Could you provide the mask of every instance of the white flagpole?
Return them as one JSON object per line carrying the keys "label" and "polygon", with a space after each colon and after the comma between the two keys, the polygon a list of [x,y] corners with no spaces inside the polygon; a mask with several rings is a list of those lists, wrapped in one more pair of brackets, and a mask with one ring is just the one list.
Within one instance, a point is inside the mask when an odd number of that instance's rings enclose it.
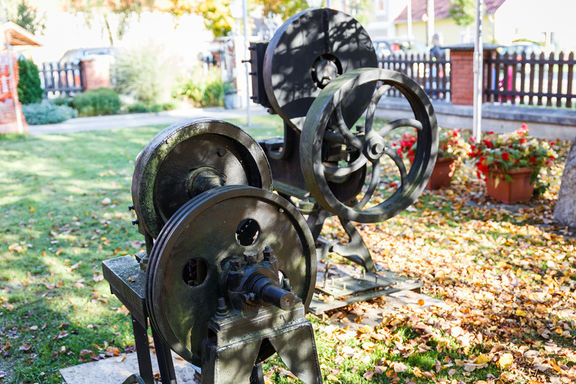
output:
{"label": "white flagpole", "polygon": [[474,85],[473,108],[473,133],[476,143],[481,140],[482,109],[483,91],[483,44],[482,36],[483,6],[484,0],[476,0],[475,36],[474,45],[474,65],[473,69],[474,75]]}

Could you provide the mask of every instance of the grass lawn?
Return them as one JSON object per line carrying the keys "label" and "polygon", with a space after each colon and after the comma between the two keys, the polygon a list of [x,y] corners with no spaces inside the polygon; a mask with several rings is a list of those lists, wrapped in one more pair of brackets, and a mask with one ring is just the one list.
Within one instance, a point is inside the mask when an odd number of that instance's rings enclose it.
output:
{"label": "grass lawn", "polygon": [[[462,172],[452,188],[425,194],[413,208],[384,223],[360,227],[376,261],[388,269],[421,279],[425,293],[445,301],[446,307],[422,310],[406,308],[396,313],[382,315],[382,321],[377,327],[338,327],[334,323],[345,318],[360,324],[368,311],[383,306],[382,300],[354,305],[321,318],[311,318],[316,328],[316,337],[325,382],[344,383],[436,382],[501,383],[569,383],[576,379],[575,331],[576,277],[574,262],[576,243],[571,233],[550,223],[563,164],[564,156],[549,174],[550,191],[528,205],[505,207],[484,198],[482,183],[469,172]],[[61,383],[59,368],[134,350],[128,313],[110,293],[101,273],[101,260],[136,252],[143,247],[142,237],[132,225],[130,186],[135,156],[162,126],[32,137],[11,136],[0,141],[0,383]],[[256,115],[250,133],[257,137],[274,136],[280,132],[279,119]],[[281,378],[284,369],[274,361],[266,365],[267,377],[273,382],[294,382],[289,378]],[[332,222],[326,229],[336,237],[342,230]]]}

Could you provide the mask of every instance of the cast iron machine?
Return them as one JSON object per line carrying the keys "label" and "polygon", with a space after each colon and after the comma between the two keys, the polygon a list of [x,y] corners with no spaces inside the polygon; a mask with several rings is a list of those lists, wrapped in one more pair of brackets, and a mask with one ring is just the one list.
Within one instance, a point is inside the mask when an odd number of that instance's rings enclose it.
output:
{"label": "cast iron machine", "polygon": [[304,317],[314,290],[316,274],[316,253],[312,236],[304,218],[293,205],[271,191],[271,172],[262,148],[246,133],[236,126],[222,121],[199,119],[167,128],[150,141],[137,158],[132,186],[132,196],[139,230],[146,240],[146,251],[136,257],[128,256],[105,260],[103,270],[113,292],[131,313],[140,372],[127,379],[126,383],[154,383],[146,331],[150,323],[162,382],[176,383],[171,350],[201,369],[202,384],[234,384],[243,383],[264,384],[260,362],[277,352],[292,372],[307,383],[322,383],[311,324]]}
{"label": "cast iron machine", "polygon": [[[332,9],[315,9],[302,12],[287,20],[276,32],[270,41],[251,44],[250,56],[253,101],[268,108],[270,113],[279,115],[284,123],[284,137],[260,142],[271,165],[274,189],[281,195],[292,201],[307,218],[322,259],[330,252],[336,253],[363,267],[362,275],[342,277],[326,285],[326,274],[316,288],[333,298],[327,303],[314,299],[311,309],[315,313],[398,290],[418,288],[418,283],[375,268],[370,252],[353,222],[364,223],[380,222],[396,215],[413,203],[424,190],[435,163],[437,147],[437,124],[432,106],[426,94],[416,82],[399,72],[380,69],[371,39],[362,26],[350,16]],[[407,116],[376,126],[375,114],[382,97],[395,93],[406,101]],[[399,129],[417,135],[417,149],[412,164],[408,168],[392,144]],[[325,219],[335,214],[349,238],[345,241],[326,241],[320,236]],[[397,176],[395,182],[390,182],[390,168]]]}

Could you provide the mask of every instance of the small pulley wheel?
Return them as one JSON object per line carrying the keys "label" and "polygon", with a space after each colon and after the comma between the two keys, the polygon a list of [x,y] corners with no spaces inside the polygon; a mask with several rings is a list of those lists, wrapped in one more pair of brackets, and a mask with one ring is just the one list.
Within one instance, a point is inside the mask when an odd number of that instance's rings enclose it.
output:
{"label": "small pulley wheel", "polygon": [[[380,222],[392,217],[412,204],[424,190],[435,164],[438,146],[437,123],[431,102],[420,86],[406,75],[390,70],[364,68],[345,73],[322,90],[312,105],[306,119],[300,143],[300,155],[301,167],[306,184],[311,194],[322,207],[339,216],[349,220],[365,223]],[[374,126],[375,111],[382,96],[393,90],[399,92],[409,102],[413,115],[389,122],[379,129]],[[342,104],[352,96],[355,89],[367,84],[375,84],[375,90],[367,109],[363,126],[354,128],[342,116]],[[338,198],[331,185],[343,181],[356,171],[365,167],[369,167],[364,195],[351,201],[343,201]],[[412,164],[408,171],[394,144],[394,136],[399,128],[411,129],[417,138],[417,146]],[[400,177],[398,188],[387,198],[383,199],[378,193],[382,178],[382,160],[386,158],[391,159]],[[327,161],[326,152],[327,143],[345,148],[343,152],[356,154],[347,160],[335,162]]]}
{"label": "small pulley wheel", "polygon": [[157,237],[164,224],[177,209],[194,196],[208,189],[224,185],[247,185],[270,190],[272,181],[271,172],[266,156],[259,144],[248,134],[239,127],[223,121],[201,118],[173,125],[160,132],[151,140],[137,157],[132,182],[132,199],[140,227],[153,238]]}
{"label": "small pulley wheel", "polygon": [[[224,186],[200,194],[182,206],[166,223],[153,247],[147,271],[146,304],[150,319],[166,343],[180,356],[193,364],[200,366],[202,354],[202,342],[208,333],[208,322],[217,313],[218,299],[223,296],[222,276],[226,276],[226,264],[236,256],[260,252],[270,248],[277,259],[279,275],[289,281],[294,295],[301,299],[306,308],[310,304],[315,285],[317,264],[313,238],[304,218],[293,205],[276,194],[265,190],[242,186]],[[259,356],[259,360],[264,360],[275,351],[265,345]]]}
{"label": "small pulley wheel", "polygon": [[[370,36],[355,19],[345,13],[331,9],[324,8],[303,11],[290,18],[275,32],[266,49],[263,66],[263,79],[266,94],[274,111],[292,128],[300,131],[309,108],[320,91],[336,78],[346,72],[357,68],[378,66],[377,58]],[[349,122],[355,121],[361,114],[369,102],[373,89],[370,85],[354,89],[354,102],[346,103],[343,109],[344,118]]]}

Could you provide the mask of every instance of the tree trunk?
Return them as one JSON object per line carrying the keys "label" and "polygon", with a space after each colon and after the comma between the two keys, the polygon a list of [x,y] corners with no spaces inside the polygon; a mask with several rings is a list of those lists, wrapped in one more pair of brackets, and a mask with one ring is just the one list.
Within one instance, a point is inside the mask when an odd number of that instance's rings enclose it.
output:
{"label": "tree trunk", "polygon": [[571,227],[576,227],[576,138],[573,142],[566,160],[566,162],[562,177],[558,198],[554,213],[554,219],[558,224]]}

